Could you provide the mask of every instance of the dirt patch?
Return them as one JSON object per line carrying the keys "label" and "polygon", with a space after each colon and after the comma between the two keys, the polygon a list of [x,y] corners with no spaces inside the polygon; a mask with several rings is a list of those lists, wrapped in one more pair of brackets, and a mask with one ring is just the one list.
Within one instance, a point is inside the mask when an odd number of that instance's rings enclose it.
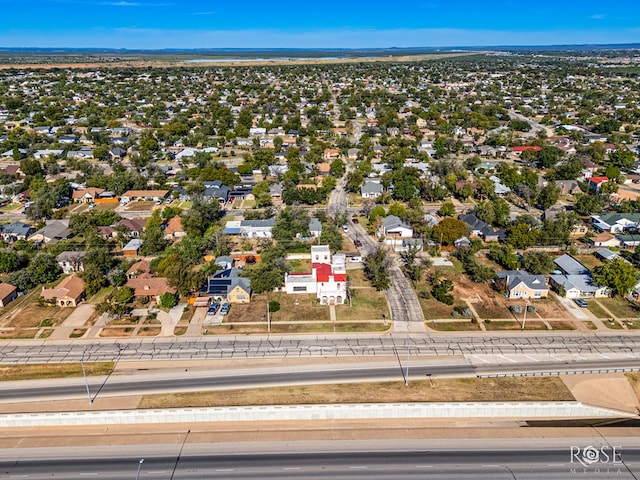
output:
{"label": "dirt patch", "polygon": [[31,292],[9,305],[9,307],[3,311],[0,321],[0,327],[14,327],[18,329],[41,327],[52,327],[61,324],[75,310],[72,308],[61,308],[54,306],[42,306],[38,304],[40,289],[36,288]]}
{"label": "dirt patch", "polygon": [[144,327],[140,328],[138,332],[138,336],[146,336],[146,337],[159,335],[161,332],[161,327],[157,327],[153,326],[151,327]]}
{"label": "dirt patch", "polygon": [[[522,330],[522,324],[514,320],[512,321],[495,321],[485,322],[485,327],[487,331],[501,331],[505,330],[509,331],[516,330]],[[541,321],[533,321],[527,320],[525,324],[524,330],[548,330],[545,324]]]}
{"label": "dirt patch", "polygon": [[109,327],[102,329],[100,333],[100,337],[128,337],[132,335],[134,328],[132,327],[119,328],[115,327]]}
{"label": "dirt patch", "polygon": [[633,386],[629,381],[629,378],[621,374],[599,374],[597,375],[573,375],[561,377],[564,382],[578,401],[591,405],[627,411],[636,413],[640,405],[637,394],[637,384]]}
{"label": "dirt patch", "polygon": [[473,323],[469,320],[470,321],[458,322],[445,322],[441,321],[435,322],[428,322],[427,325],[432,329],[438,331],[478,331],[479,327],[477,323]]}
{"label": "dirt patch", "polygon": [[336,403],[382,403],[405,402],[459,402],[482,401],[569,401],[574,399],[570,391],[558,377],[530,378],[517,377],[494,379],[435,379],[431,381],[415,381],[406,386],[401,382],[367,383],[286,387],[211,392],[143,396],[138,408],[162,408],[226,406]]}
{"label": "dirt patch", "polygon": [[350,307],[348,302],[343,305],[336,306],[336,316],[337,320],[377,320],[390,317],[385,294],[377,291],[373,288],[360,288],[353,291],[355,292]]}

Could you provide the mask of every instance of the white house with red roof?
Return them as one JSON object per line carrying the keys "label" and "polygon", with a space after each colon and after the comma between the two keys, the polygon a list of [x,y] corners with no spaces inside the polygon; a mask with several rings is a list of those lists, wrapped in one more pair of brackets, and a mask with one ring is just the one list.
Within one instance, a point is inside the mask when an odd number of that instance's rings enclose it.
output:
{"label": "white house with red roof", "polygon": [[332,256],[328,245],[311,246],[312,273],[299,273],[285,274],[285,291],[289,294],[315,294],[321,304],[328,305],[345,304],[347,290],[346,259],[344,254],[336,254]]}

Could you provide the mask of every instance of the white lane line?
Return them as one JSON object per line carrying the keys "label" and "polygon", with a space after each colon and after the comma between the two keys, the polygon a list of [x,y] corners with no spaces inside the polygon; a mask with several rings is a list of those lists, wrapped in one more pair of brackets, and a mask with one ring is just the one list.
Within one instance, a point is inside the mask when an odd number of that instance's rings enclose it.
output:
{"label": "white lane line", "polygon": [[513,363],[517,363],[517,361],[506,356],[501,354],[497,354],[496,356],[504,359],[508,361]]}
{"label": "white lane line", "polygon": [[469,354],[469,357],[472,357],[482,362],[487,364],[491,363],[491,362],[485,359],[474,354]]}
{"label": "white lane line", "polygon": [[81,473],[80,476],[97,476],[100,474],[98,473]]}
{"label": "white lane line", "polygon": [[433,465],[416,465],[415,468],[433,468]]}
{"label": "white lane line", "polygon": [[526,358],[532,361],[537,363],[538,361],[539,363],[539,360],[535,358],[528,355],[524,355],[525,357]]}
{"label": "white lane line", "polygon": [[300,467],[284,467],[283,470],[299,470],[302,468]]}
{"label": "white lane line", "polygon": [[609,359],[612,358],[602,353],[599,353],[599,355],[606,359]]}
{"label": "white lane line", "polygon": [[235,471],[235,469],[216,469],[217,472],[231,472]]}
{"label": "white lane line", "polygon": [[352,467],[348,467],[353,470],[356,469],[366,469],[369,467],[365,466],[350,466]]}
{"label": "white lane line", "polygon": [[147,473],[152,474],[163,474],[168,472],[166,471],[150,471]]}
{"label": "white lane line", "polygon": [[500,466],[501,465],[493,464],[488,464],[486,465],[482,465],[483,468],[499,468]]}

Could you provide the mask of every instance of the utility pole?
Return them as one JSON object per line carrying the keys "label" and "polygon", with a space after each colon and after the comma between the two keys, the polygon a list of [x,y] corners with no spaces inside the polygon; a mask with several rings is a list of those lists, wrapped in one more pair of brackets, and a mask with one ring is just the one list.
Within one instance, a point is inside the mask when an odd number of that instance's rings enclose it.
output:
{"label": "utility pole", "polygon": [[526,318],[527,312],[528,302],[529,301],[525,300],[525,304],[524,313],[523,319],[522,330],[524,330],[526,325]]}
{"label": "utility pole", "polygon": [[84,348],[80,362],[85,383],[86,390],[90,405],[91,403],[92,405],[93,401],[93,400],[91,396],[87,377],[84,362],[84,358],[86,351]]}
{"label": "utility pole", "polygon": [[139,462],[136,475],[136,480],[139,480],[140,471],[143,463],[144,463],[144,458],[141,458],[139,461]]}

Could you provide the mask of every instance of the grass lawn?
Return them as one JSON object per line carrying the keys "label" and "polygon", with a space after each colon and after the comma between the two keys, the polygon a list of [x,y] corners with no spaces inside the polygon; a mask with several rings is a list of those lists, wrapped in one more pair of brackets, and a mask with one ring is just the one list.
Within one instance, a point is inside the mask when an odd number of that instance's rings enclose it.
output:
{"label": "grass lawn", "polygon": [[86,301],[89,303],[98,304],[102,302],[114,289],[114,287],[110,286],[109,287],[105,287],[100,290]]}
{"label": "grass lawn", "polygon": [[[489,322],[485,322],[485,326],[487,331],[501,331],[506,330],[510,331],[517,330],[522,330],[522,326],[521,323],[514,321],[493,321]],[[525,326],[525,330],[547,330],[546,326],[543,322],[534,320],[527,320]]]}
{"label": "grass lawn", "polygon": [[590,270],[598,266],[602,265],[602,261],[598,259],[595,255],[587,254],[589,255],[576,255],[574,258],[577,260]]}
{"label": "grass lawn", "polygon": [[329,308],[325,305],[320,305],[314,295],[288,295],[285,293],[272,293],[268,295],[270,302],[274,300],[280,303],[281,307],[278,312],[272,313],[271,318],[271,322],[288,321],[329,321]]}
{"label": "grass lawn", "polygon": [[588,310],[592,313],[598,318],[605,319],[610,317],[610,315],[604,311],[604,310],[599,304],[592,300],[587,302],[588,304]]}
{"label": "grass lawn", "polygon": [[157,204],[153,201],[133,201],[128,203],[125,207],[125,211],[151,211]]}
{"label": "grass lawn", "polygon": [[450,319],[452,316],[453,306],[449,306],[442,303],[432,298],[427,300],[419,297],[419,301],[423,311],[426,320],[443,319]]}
{"label": "grass lawn", "polygon": [[[42,364],[20,365],[0,365],[0,381],[28,380],[33,379],[76,377],[82,376],[82,368],[80,363],[69,363],[67,364]],[[88,376],[103,375],[108,375],[112,370],[114,366],[113,362],[85,362],[85,368]]]}
{"label": "grass lawn", "polygon": [[626,373],[625,375],[630,383],[637,397],[640,399],[640,373],[636,372],[634,373]]}
{"label": "grass lawn", "polygon": [[117,203],[99,203],[95,205],[94,211],[113,211],[120,205]]}
{"label": "grass lawn", "polygon": [[[72,308],[62,308],[55,306],[42,306],[38,305],[38,300],[41,290],[40,288],[35,288],[29,293],[19,298],[4,309],[0,318],[0,327],[15,327],[16,331],[44,326],[55,326],[60,324],[75,310]],[[25,338],[27,330],[25,330],[20,338]]]}
{"label": "grass lawn", "polygon": [[311,273],[312,269],[311,260],[293,259],[288,261],[289,266],[290,264],[291,269],[291,273]]}
{"label": "grass lawn", "polygon": [[427,323],[427,326],[434,330],[441,331],[479,331],[479,327],[477,323],[472,323],[469,319],[469,321],[460,322],[456,322],[436,321],[438,322],[431,321]]}
{"label": "grass lawn", "polygon": [[407,387],[400,378],[396,382],[320,385],[246,389],[211,392],[147,395],[142,398],[138,407],[147,409],[160,408],[203,407],[259,405],[320,404],[359,403],[429,402],[517,401],[572,401],[574,397],[559,377],[515,377],[517,378],[463,379],[441,379],[410,381]]}
{"label": "grass lawn", "polygon": [[389,319],[390,317],[384,292],[377,292],[374,288],[363,288],[354,290],[355,294],[352,300],[351,308],[348,303],[336,306],[336,319],[340,321],[357,320],[375,320],[382,319],[384,313]]}
{"label": "grass lawn", "polygon": [[347,272],[349,282],[351,287],[369,287],[372,285],[366,277],[363,269],[349,269]]}
{"label": "grass lawn", "polygon": [[640,317],[640,306],[635,305],[622,298],[615,297],[611,298],[605,298],[597,299],[600,303],[618,318],[622,319],[625,318],[634,319]]}
{"label": "grass lawn", "polygon": [[497,305],[493,304],[488,304],[484,303],[473,303],[473,307],[481,318],[486,319],[512,319],[513,315],[509,311],[506,306]]}
{"label": "grass lawn", "polygon": [[[575,330],[576,328],[574,324],[572,322],[568,321],[549,321],[548,323],[552,326],[553,330]],[[596,327],[590,322],[588,323],[592,326],[588,327],[593,330]],[[527,324],[529,323],[528,321]]]}
{"label": "grass lawn", "polygon": [[[312,333],[347,333],[370,332],[384,332],[391,328],[389,324],[366,322],[327,322],[323,323],[305,323],[293,324],[271,323],[271,334],[289,334]],[[267,326],[266,321],[262,324],[225,324],[217,326],[207,326],[203,331],[204,335],[229,334],[267,334]]]}

